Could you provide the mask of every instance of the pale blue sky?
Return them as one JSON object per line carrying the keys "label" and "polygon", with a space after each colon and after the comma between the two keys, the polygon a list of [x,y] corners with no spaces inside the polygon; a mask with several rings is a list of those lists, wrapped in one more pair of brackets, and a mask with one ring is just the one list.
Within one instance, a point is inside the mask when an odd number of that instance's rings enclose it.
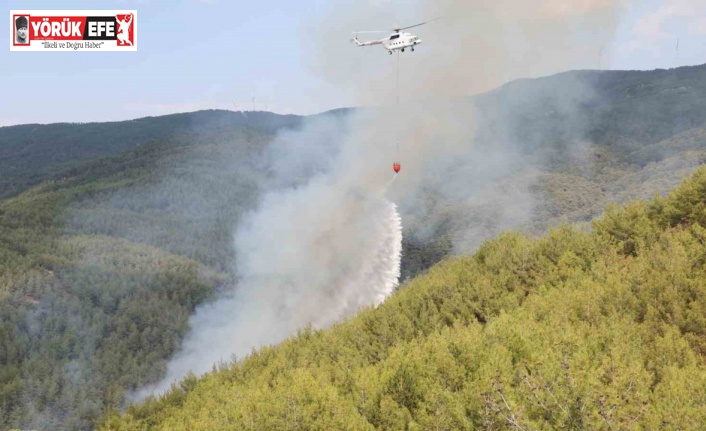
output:
{"label": "pale blue sky", "polygon": [[[102,1],[10,0],[2,3],[0,26],[0,62],[2,69],[0,84],[0,125],[65,121],[80,122],[118,120],[212,108],[252,110],[251,98],[255,96],[256,108],[283,113],[307,114],[356,103],[345,91],[339,91],[311,74],[305,59],[314,45],[302,42],[302,35],[330,9],[330,3],[323,0],[199,1]],[[706,63],[706,11],[701,0],[625,0],[632,2],[622,19],[611,52],[606,51],[602,68],[621,69],[649,69]],[[138,9],[138,52],[123,53],[103,52],[10,52],[7,38],[10,23],[8,11],[12,9]],[[346,49],[355,49],[346,43],[352,29],[341,29],[341,41],[331,41]],[[679,57],[675,63],[676,38],[681,38]],[[375,0],[367,0],[374,7]]]}

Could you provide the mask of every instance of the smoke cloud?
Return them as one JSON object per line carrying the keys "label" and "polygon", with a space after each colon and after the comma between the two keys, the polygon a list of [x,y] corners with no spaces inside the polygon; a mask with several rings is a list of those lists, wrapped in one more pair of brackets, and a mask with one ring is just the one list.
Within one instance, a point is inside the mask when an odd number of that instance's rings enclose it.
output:
{"label": "smoke cloud", "polygon": [[[620,18],[629,4],[628,0],[585,0],[567,3],[561,0],[448,0],[407,2],[403,8],[396,2],[382,0],[365,2],[342,0],[331,5],[326,14],[303,29],[303,39],[309,41],[308,58],[311,72],[338,89],[350,103],[382,106],[364,127],[375,132],[383,148],[398,140],[405,177],[391,191],[391,198],[399,204],[407,235],[424,240],[444,226],[452,232],[453,249],[460,253],[471,252],[484,240],[502,230],[520,227],[532,222],[539,202],[532,189],[538,179],[537,167],[545,167],[553,156],[536,153],[533,148],[562,138],[579,145],[588,126],[578,107],[596,99],[593,89],[578,79],[565,79],[560,88],[543,88],[539,91],[525,91],[520,85],[505,93],[496,90],[497,103],[486,103],[469,97],[495,88],[514,79],[537,77],[572,69],[597,69],[610,55],[613,40]],[[382,30],[411,25],[438,17],[442,19],[406,31],[421,37],[424,42],[414,51],[389,56],[380,45],[361,48],[346,42],[357,31]],[[517,133],[528,120],[526,113],[540,109],[537,119],[551,115],[562,116],[562,130],[534,130],[534,137]],[[389,34],[361,34],[360,40],[385,37]]]}
{"label": "smoke cloud", "polygon": [[[356,31],[389,30],[397,26],[412,25],[438,17],[443,19],[407,30],[424,40],[414,53],[406,52],[400,55],[400,100],[459,97],[487,91],[513,79],[543,76],[570,69],[598,69],[601,58],[609,58],[611,45],[619,20],[628,4],[627,0],[587,0],[567,2],[562,0],[434,0],[416,0],[405,2],[404,7],[394,1],[372,1],[340,0],[331,4],[325,15],[303,28],[302,39],[308,42],[310,71],[341,91],[350,103],[378,105],[394,99],[396,87],[396,56],[389,56],[380,45],[362,48],[351,46],[348,40]],[[373,34],[360,33],[360,40],[387,37],[387,33]]]}
{"label": "smoke cloud", "polygon": [[[243,256],[237,269],[243,276],[237,290],[232,295],[199,308],[191,322],[193,333],[184,341],[184,349],[169,365],[167,376],[161,387],[148,389],[142,393],[160,392],[190,371],[199,374],[210,370],[214,363],[245,356],[253,348],[278,342],[307,325],[319,328],[330,325],[364,306],[377,305],[396,288],[399,273],[401,242],[401,224],[395,206],[381,196],[369,197],[367,189],[343,194],[330,184],[319,183],[296,192],[274,193],[266,197],[261,210],[252,214],[235,236],[236,248]],[[328,197],[326,201],[316,199],[323,196]]]}
{"label": "smoke cloud", "polygon": [[213,364],[245,356],[254,348],[278,342],[308,325],[318,328],[326,327],[365,307],[379,304],[397,287],[400,271],[402,236],[401,220],[396,207],[386,196],[386,188],[393,176],[389,165],[382,176],[378,163],[366,165],[359,157],[375,152],[355,138],[339,140],[349,122],[326,116],[312,119],[301,131],[285,132],[270,147],[261,168],[273,172],[257,209],[244,215],[233,235],[236,258],[235,272],[239,279],[237,289],[218,300],[199,307],[190,322],[191,331],[185,340],[181,351],[168,365],[167,376],[161,384],[141,390],[134,397],[139,399],[152,393],[160,393],[189,372],[200,374],[212,369]]}

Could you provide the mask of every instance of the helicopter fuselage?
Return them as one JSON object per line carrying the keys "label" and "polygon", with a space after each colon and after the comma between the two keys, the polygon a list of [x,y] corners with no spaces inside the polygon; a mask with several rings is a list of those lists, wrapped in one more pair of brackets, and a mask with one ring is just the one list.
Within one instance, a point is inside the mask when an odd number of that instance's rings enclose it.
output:
{"label": "helicopter fuselage", "polygon": [[355,38],[353,40],[357,45],[362,47],[364,46],[381,45],[391,54],[397,50],[404,52],[405,48],[410,48],[413,52],[415,46],[422,43],[422,39],[410,33],[401,33],[397,32],[390,35],[389,37],[381,39],[362,42]]}
{"label": "helicopter fuselage", "polygon": [[422,43],[422,39],[410,33],[396,33],[391,35],[382,42],[383,47],[391,53],[396,50],[404,51],[405,48],[411,48],[411,50],[414,50],[414,46],[418,45]]}

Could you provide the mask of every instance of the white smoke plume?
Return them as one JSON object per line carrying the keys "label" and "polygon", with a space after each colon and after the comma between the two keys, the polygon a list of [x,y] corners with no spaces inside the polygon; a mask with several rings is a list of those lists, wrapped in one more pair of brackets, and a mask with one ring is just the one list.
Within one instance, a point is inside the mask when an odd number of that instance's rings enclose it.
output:
{"label": "white smoke plume", "polygon": [[[405,30],[420,37],[423,43],[412,53],[408,50],[400,55],[400,101],[433,98],[453,98],[485,92],[513,79],[537,77],[573,69],[595,69],[610,56],[614,37],[621,17],[632,0],[414,0],[403,3],[387,0],[371,1],[339,0],[328,4],[328,12],[302,29],[302,38],[309,48],[306,52],[311,72],[329,83],[352,104],[378,105],[396,98],[396,56],[388,56],[381,45],[359,48],[349,43],[356,31],[389,30],[396,26],[412,25],[435,18],[442,18],[423,26]],[[389,33],[372,34],[362,33],[357,36],[362,40],[386,37]]]}
{"label": "white smoke plume", "polygon": [[[306,326],[323,329],[364,307],[380,304],[398,286],[402,243],[402,225],[396,206],[385,197],[386,185],[393,173],[388,165],[384,175],[371,175],[372,169],[354,162],[362,148],[355,146],[353,140],[345,141],[339,152],[331,142],[326,145],[320,140],[308,140],[336,128],[333,120],[326,119],[312,124],[299,133],[286,133],[271,147],[269,166],[278,173],[272,182],[273,189],[264,195],[257,210],[246,215],[234,233],[238,285],[235,291],[216,301],[199,307],[190,322],[191,331],[185,340],[182,349],[169,364],[166,378],[158,386],[144,388],[134,398],[160,393],[190,372],[198,374],[211,370],[214,364],[245,356],[254,348],[278,342]],[[311,156],[298,158],[291,157],[293,148]],[[354,168],[363,169],[356,174]]]}
{"label": "white smoke plume", "polygon": [[[184,343],[183,351],[170,363],[164,384],[154,391],[159,392],[191,371],[197,374],[209,371],[214,363],[248,355],[253,348],[278,342],[309,324],[316,328],[326,327],[364,306],[377,305],[396,288],[399,273],[401,242],[401,224],[395,206],[381,197],[369,199],[354,195],[340,196],[337,190],[323,184],[321,189],[314,188],[290,195],[274,194],[267,199],[271,205],[251,218],[246,229],[239,231],[236,240],[239,250],[247,253],[239,267],[246,276],[232,295],[199,308],[191,321],[192,331]],[[322,192],[332,198],[324,205],[352,210],[347,220],[338,219],[329,211],[311,203],[309,193]],[[289,244],[292,236],[299,236],[298,241]],[[303,222],[299,228],[289,223]]]}
{"label": "white smoke plume", "polygon": [[[453,249],[466,254],[501,230],[516,228],[531,222],[538,204],[531,191],[537,180],[536,164],[524,159],[535,142],[551,142],[559,139],[553,130],[541,130],[542,136],[525,137],[512,134],[525,121],[527,102],[535,102],[538,109],[565,117],[563,125],[580,139],[587,126],[576,107],[595,97],[591,88],[579,80],[565,79],[561,87],[534,93],[515,85],[496,113],[480,107],[470,97],[519,78],[538,77],[573,69],[597,69],[611,55],[612,43],[621,18],[632,0],[433,0],[413,0],[404,4],[388,0],[339,0],[330,4],[325,15],[303,28],[302,38],[309,43],[308,58],[311,72],[327,82],[352,104],[388,106],[399,98],[397,108],[382,109],[368,127],[384,142],[399,140],[405,180],[396,183],[391,196],[398,203],[406,229],[413,227],[415,236],[429,237],[450,219],[467,218],[453,227]],[[413,51],[389,56],[380,45],[360,48],[347,42],[356,31],[382,30],[419,23],[438,17],[442,19],[406,31],[421,37],[424,42]],[[399,126],[393,133],[382,134],[380,125],[390,123]],[[385,37],[390,33],[376,34],[360,33],[361,40]],[[513,178],[517,184],[508,183],[498,188],[499,181]],[[537,100],[548,95],[552,98],[543,106]],[[486,134],[484,139],[477,136],[483,127]]]}

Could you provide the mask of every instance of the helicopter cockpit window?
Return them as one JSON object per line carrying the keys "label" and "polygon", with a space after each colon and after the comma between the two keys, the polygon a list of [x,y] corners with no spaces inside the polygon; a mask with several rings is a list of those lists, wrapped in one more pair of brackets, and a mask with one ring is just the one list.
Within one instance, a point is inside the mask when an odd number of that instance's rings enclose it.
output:
{"label": "helicopter cockpit window", "polygon": [[393,40],[398,38],[401,36],[398,34],[394,34],[396,35],[391,35],[390,38],[390,40]]}

